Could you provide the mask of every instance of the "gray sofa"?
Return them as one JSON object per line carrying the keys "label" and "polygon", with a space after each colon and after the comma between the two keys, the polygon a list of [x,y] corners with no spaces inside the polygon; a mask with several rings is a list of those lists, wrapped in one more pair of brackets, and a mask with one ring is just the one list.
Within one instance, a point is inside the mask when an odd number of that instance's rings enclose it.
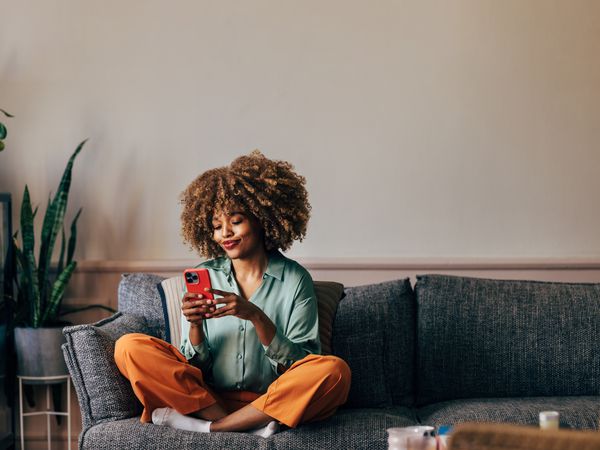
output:
{"label": "gray sofa", "polygon": [[281,450],[294,449],[387,449],[386,428],[416,424],[449,425],[467,421],[485,421],[536,424],[540,410],[559,410],[563,427],[594,429],[598,427],[600,414],[600,285],[491,280],[437,275],[419,276],[414,289],[407,279],[347,288],[337,310],[333,328],[333,353],[347,361],[352,370],[352,386],[347,404],[331,419],[281,432],[267,439],[240,433],[199,434],[139,423],[141,408],[128,383],[119,373],[112,359],[115,339],[127,332],[143,332],[164,338],[164,318],[156,286],[163,278],[147,274],[130,274],[123,277],[119,289],[119,313],[98,323],[65,328],[66,343],[63,350],[79,400],[83,422],[80,444],[81,449],[236,449],[249,448]]}

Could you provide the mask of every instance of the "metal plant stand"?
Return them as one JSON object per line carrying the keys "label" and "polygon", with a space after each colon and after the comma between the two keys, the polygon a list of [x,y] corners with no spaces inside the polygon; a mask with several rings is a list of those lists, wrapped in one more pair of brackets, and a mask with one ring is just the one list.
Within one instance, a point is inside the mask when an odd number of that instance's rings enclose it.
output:
{"label": "metal plant stand", "polygon": [[[19,385],[19,411],[21,446],[21,450],[25,450],[24,443],[24,417],[40,415],[46,415],[47,423],[47,434],[48,450],[51,450],[51,439],[50,416],[67,416],[67,434],[68,450],[71,450],[71,404],[70,400],[71,384],[71,379],[70,375],[55,376],[36,377],[28,376],[17,376]],[[46,386],[46,410],[42,411],[37,411],[24,413],[23,402],[23,384],[42,384]],[[67,411],[63,412],[51,410],[50,391],[51,384],[67,382]]]}

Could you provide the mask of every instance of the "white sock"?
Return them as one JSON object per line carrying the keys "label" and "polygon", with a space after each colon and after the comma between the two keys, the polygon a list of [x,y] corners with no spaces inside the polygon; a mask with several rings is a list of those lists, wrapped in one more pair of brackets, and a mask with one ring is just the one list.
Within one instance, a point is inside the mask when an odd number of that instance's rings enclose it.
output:
{"label": "white sock", "polygon": [[210,424],[213,422],[205,420],[184,415],[171,408],[165,407],[167,408],[157,408],[152,413],[152,422],[157,425],[165,425],[173,428],[189,431],[209,433],[210,431]]}
{"label": "white sock", "polygon": [[271,421],[265,426],[261,428],[254,430],[250,431],[251,434],[257,435],[266,438],[278,432],[279,430],[279,423],[276,421]]}

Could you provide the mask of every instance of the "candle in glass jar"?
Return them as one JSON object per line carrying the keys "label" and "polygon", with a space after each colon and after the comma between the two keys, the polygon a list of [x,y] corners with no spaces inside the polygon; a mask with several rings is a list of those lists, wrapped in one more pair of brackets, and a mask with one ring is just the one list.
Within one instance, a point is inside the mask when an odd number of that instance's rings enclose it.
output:
{"label": "candle in glass jar", "polygon": [[539,413],[539,423],[541,429],[559,429],[559,413],[556,411],[543,411]]}

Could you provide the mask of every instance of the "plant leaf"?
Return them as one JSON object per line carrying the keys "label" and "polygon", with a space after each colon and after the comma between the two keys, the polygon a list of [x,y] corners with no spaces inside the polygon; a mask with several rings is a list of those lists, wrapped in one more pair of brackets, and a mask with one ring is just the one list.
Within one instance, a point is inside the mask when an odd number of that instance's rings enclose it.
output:
{"label": "plant leaf", "polygon": [[70,263],[73,259],[74,252],[76,247],[77,233],[76,224],[82,211],[82,208],[80,208],[72,222],[71,227],[71,232],[68,245],[67,263]]}
{"label": "plant leaf", "polygon": [[0,113],[1,112],[6,116],[10,118],[12,118],[15,117],[6,111],[2,109],[0,109]]}
{"label": "plant leaf", "polygon": [[42,322],[44,324],[52,322],[56,320],[57,315],[64,293],[66,287],[71,276],[77,265],[77,261],[71,261],[59,275],[53,285],[49,301],[43,315]]}
{"label": "plant leaf", "polygon": [[28,186],[26,184],[21,207],[21,216],[20,221],[23,245],[23,252],[27,255],[28,252],[33,252],[35,242],[34,233],[33,214]]}
{"label": "plant leaf", "polygon": [[31,318],[33,327],[39,327],[40,311],[40,297],[38,281],[35,270],[36,266],[34,252],[34,247],[35,243],[34,234],[33,211],[32,211],[28,186],[26,185],[23,197],[21,209],[21,237],[23,244],[23,261],[22,268],[26,281],[29,298],[31,302]]}
{"label": "plant leaf", "polygon": [[57,268],[57,273],[61,273],[64,267],[64,259],[65,255],[66,239],[65,232],[63,227],[61,231],[62,231],[61,236],[61,243],[60,254],[58,263]]}
{"label": "plant leaf", "polygon": [[7,135],[7,131],[6,126],[2,123],[0,121],[0,140],[5,139]]}
{"label": "plant leaf", "polygon": [[15,251],[15,256],[17,263],[21,268],[19,275],[17,278],[17,302],[21,307],[16,310],[21,316],[15,320],[18,323],[26,317],[30,317],[30,308],[33,302],[24,301],[24,291],[20,287],[26,286],[28,285],[26,269],[24,269],[27,265],[27,261],[22,251],[18,246],[16,238],[13,238],[13,243]]}
{"label": "plant leaf", "polygon": [[5,302],[7,323],[12,324],[13,313],[15,304],[14,299],[14,288],[16,280],[17,271],[16,270],[16,264],[15,245],[12,238],[10,239],[4,260],[3,274],[4,280],[3,287],[3,291],[0,295],[3,295]]}
{"label": "plant leaf", "polygon": [[5,147],[5,145],[1,139],[0,141],[0,151],[3,151]]}
{"label": "plant leaf", "polygon": [[58,232],[62,227],[67,205],[71,181],[72,169],[75,159],[83,147],[87,139],[80,143],[69,159],[64,171],[57,191],[54,198],[50,203],[45,215],[43,223],[40,250],[38,274],[38,280],[44,280],[48,278],[48,273],[55,242]]}

